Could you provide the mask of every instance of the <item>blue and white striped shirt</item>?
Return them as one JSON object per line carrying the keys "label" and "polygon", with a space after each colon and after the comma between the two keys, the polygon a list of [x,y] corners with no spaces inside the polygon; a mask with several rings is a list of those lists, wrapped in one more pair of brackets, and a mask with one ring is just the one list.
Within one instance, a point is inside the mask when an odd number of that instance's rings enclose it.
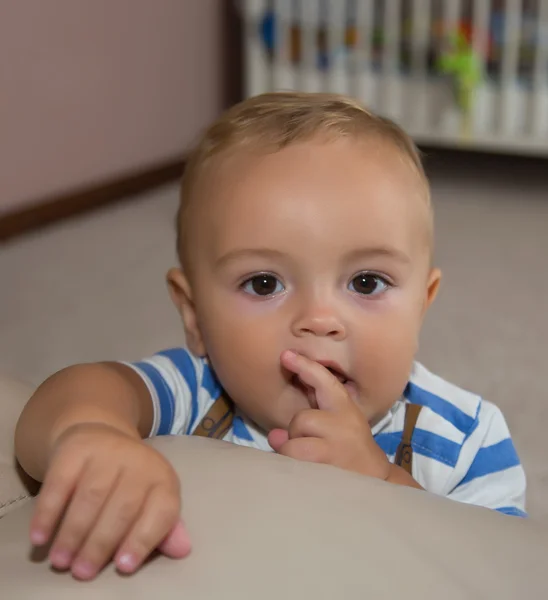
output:
{"label": "blue and white striped shirt", "polygon": [[[415,363],[409,382],[402,397],[373,429],[374,438],[390,460],[394,461],[396,450],[401,441],[405,416],[405,404],[411,402],[422,406],[412,440],[413,455],[412,476],[427,491],[455,500],[490,508],[509,515],[525,516],[525,476],[503,415],[496,406],[478,396],[451,384],[430,372],[419,363]],[[154,420],[150,435],[191,434],[221,392],[221,387],[207,361],[196,357],[184,348],[173,348],[136,363],[126,363],[142,377],[150,392],[154,408]],[[237,410],[233,424],[223,439],[236,444],[271,451],[265,433]]]}

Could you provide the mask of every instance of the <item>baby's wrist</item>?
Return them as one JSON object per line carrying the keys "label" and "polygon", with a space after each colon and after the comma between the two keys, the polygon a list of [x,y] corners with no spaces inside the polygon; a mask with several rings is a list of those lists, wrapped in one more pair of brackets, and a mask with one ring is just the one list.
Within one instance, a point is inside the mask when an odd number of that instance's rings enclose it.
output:
{"label": "baby's wrist", "polygon": [[366,476],[385,481],[389,478],[391,470],[391,464],[384,453],[376,455],[376,452],[372,457],[370,452],[366,452],[362,458],[363,459],[350,470],[352,470]]}
{"label": "baby's wrist", "polygon": [[410,474],[401,467],[397,465],[390,463],[390,466],[387,478],[384,480],[390,483],[412,487],[418,489],[424,489]]}
{"label": "baby's wrist", "polygon": [[85,419],[70,422],[65,422],[59,427],[53,429],[50,437],[48,451],[48,463],[52,455],[60,444],[68,437],[74,435],[86,435],[98,433],[102,434],[109,433],[116,435],[121,435],[139,440],[141,439],[138,431],[126,423],[113,421],[109,422],[100,419],[89,418]]}

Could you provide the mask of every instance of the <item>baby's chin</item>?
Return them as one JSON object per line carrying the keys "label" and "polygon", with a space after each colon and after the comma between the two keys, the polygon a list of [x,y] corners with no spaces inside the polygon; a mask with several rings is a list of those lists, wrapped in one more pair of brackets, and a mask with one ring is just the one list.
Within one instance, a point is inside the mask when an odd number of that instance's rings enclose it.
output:
{"label": "baby's chin", "polygon": [[286,390],[276,398],[270,400],[266,409],[271,407],[275,410],[255,410],[252,415],[250,410],[248,414],[256,424],[264,431],[268,433],[274,429],[282,429],[287,430],[292,420],[300,411],[312,408],[306,396],[302,393],[296,394],[294,390]]}

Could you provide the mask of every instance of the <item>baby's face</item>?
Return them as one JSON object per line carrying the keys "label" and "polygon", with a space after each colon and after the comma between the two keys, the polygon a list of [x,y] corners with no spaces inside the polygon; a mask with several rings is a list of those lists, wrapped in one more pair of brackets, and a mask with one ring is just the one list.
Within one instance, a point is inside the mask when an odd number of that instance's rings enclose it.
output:
{"label": "baby's face", "polygon": [[[407,162],[388,143],[359,144],[348,139],[335,142],[311,141],[290,146],[273,154],[234,154],[209,170],[196,187],[197,198],[189,213],[190,268],[185,293],[175,284],[175,301],[182,309],[189,345],[194,352],[207,355],[227,393],[246,414],[267,431],[275,427],[285,428],[298,411],[310,407],[307,395],[280,363],[281,352],[292,349],[322,363],[330,364],[353,390],[353,395],[371,424],[380,419],[401,395],[408,380],[424,312],[435,295],[439,274],[430,270],[430,242],[428,209],[419,178]],[[180,273],[173,274],[172,281],[184,281]]]}

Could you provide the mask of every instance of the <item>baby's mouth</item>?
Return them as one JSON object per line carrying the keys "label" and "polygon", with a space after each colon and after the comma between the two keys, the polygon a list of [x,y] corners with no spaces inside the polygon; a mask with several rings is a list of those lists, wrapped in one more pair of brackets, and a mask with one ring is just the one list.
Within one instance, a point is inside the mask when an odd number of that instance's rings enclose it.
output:
{"label": "baby's mouth", "polygon": [[[338,379],[338,381],[344,385],[350,383],[351,381],[344,372],[337,367],[320,362],[330,373]],[[293,374],[291,378],[292,385],[304,391],[308,391],[311,389],[307,384],[303,383],[297,374]]]}
{"label": "baby's mouth", "polygon": [[330,366],[326,366],[327,370],[335,376],[343,385],[347,383],[349,380],[347,376],[343,373],[335,368]]}
{"label": "baby's mouth", "polygon": [[325,368],[340,381],[343,385],[349,382],[349,378],[342,368],[339,364],[333,361],[320,360],[317,362]]}
{"label": "baby's mouth", "polygon": [[303,382],[302,381],[297,374],[293,374],[295,375],[292,375],[290,381],[291,385],[292,385],[298,389],[306,393],[307,391],[312,389]]}
{"label": "baby's mouth", "polygon": [[[352,400],[356,403],[358,395],[356,385],[352,380],[348,378],[346,374],[334,366],[322,365],[341,383]],[[313,388],[302,381],[296,373],[291,376],[290,382],[294,389],[295,389],[304,395],[313,409],[318,408],[316,392]]]}

